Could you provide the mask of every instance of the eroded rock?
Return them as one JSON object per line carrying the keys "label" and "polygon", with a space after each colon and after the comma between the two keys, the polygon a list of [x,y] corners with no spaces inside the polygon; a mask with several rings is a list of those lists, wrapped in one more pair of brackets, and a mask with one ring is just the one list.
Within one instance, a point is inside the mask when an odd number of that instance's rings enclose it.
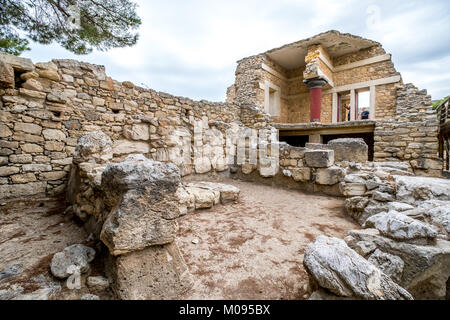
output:
{"label": "eroded rock", "polygon": [[304,265],[312,280],[316,286],[324,288],[337,295],[343,297],[352,297],[370,300],[412,300],[412,296],[404,289],[395,283],[386,275],[376,267],[347,246],[347,244],[341,239],[319,236],[314,243],[309,244],[305,252]]}
{"label": "eroded rock", "polygon": [[56,277],[60,279],[64,279],[68,277],[72,274],[71,267],[75,267],[79,269],[80,273],[84,273],[88,271],[90,267],[88,263],[92,262],[95,257],[95,250],[89,247],[80,244],[76,244],[66,248],[61,252],[56,253],[53,257],[50,265],[51,273]]}

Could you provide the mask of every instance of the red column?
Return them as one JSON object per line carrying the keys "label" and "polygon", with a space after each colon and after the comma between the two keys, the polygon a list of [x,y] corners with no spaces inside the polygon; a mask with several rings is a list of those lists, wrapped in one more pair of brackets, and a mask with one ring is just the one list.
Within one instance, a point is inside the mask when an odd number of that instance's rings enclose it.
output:
{"label": "red column", "polygon": [[322,79],[317,78],[315,79],[305,80],[306,84],[310,90],[310,122],[320,122],[321,113],[322,95],[322,90],[323,86],[328,82]]}

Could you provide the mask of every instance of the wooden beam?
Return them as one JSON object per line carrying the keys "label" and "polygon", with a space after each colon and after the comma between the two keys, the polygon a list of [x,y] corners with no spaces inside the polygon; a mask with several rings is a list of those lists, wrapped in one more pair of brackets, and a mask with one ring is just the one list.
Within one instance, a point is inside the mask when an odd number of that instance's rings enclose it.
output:
{"label": "wooden beam", "polygon": [[391,54],[385,54],[383,55],[377,56],[370,58],[362,60],[347,64],[335,67],[334,68],[333,72],[338,72],[347,70],[372,64],[380,62],[387,61],[391,59]]}
{"label": "wooden beam", "polygon": [[381,85],[396,83],[401,81],[401,77],[402,76],[399,75],[395,76],[373,80],[362,82],[350,84],[338,87],[325,91],[324,94],[328,94],[337,92],[337,93],[345,91],[358,90],[358,89],[369,88],[372,86],[376,86]]}
{"label": "wooden beam", "polygon": [[294,136],[307,136],[320,134],[321,135],[342,135],[346,134],[369,133],[373,133],[376,127],[372,124],[373,125],[367,126],[350,127],[332,128],[317,128],[299,129],[295,129],[287,130],[279,129],[279,137]]}

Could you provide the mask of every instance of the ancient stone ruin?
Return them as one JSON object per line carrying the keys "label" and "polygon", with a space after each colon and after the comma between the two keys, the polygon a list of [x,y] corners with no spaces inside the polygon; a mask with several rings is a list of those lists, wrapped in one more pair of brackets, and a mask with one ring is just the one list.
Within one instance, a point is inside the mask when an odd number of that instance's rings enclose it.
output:
{"label": "ancient stone ruin", "polygon": [[[403,82],[391,59],[379,43],[351,35],[331,31],[238,61],[235,83],[227,89],[227,102],[196,101],[138,87],[131,82],[118,82],[106,76],[105,67],[72,60],[57,60],[35,64],[26,59],[0,53],[0,212],[1,248],[12,256],[22,249],[29,261],[6,258],[0,262],[0,299],[162,299],[250,297],[265,290],[255,277],[241,280],[236,288],[232,287],[239,277],[232,271],[251,268],[232,258],[249,251],[247,257],[261,263],[260,273],[289,269],[278,273],[282,278],[265,277],[281,296],[296,299],[447,299],[450,273],[450,181],[441,177],[445,172],[438,139],[442,125],[427,93]],[[318,195],[329,201],[341,201],[337,215],[311,217],[313,225],[321,222],[318,235],[307,229],[286,233],[282,213],[269,227],[270,202],[276,203],[277,197],[313,197]],[[25,228],[13,220],[28,219],[23,213],[28,207],[41,218],[35,218],[37,231],[42,217],[54,220],[32,239],[17,241],[33,230],[32,223]],[[300,222],[316,203],[307,201],[288,216],[293,225]],[[209,273],[229,278],[229,284],[210,284],[200,279]],[[227,269],[213,270],[212,260],[222,255],[231,259]],[[271,196],[262,199],[246,189],[267,187]],[[220,237],[229,241],[220,248],[204,239]],[[332,229],[332,221],[337,217],[345,221],[346,229]],[[264,261],[270,249],[284,257],[269,268],[276,256]],[[310,244],[298,248],[293,245],[304,233]],[[240,219],[238,237],[232,238],[237,227],[233,219]],[[202,232],[194,230],[203,223],[211,223]],[[262,247],[258,250],[249,250],[247,243]],[[365,92],[370,105],[361,106]],[[369,110],[368,119],[363,119],[362,108]],[[292,258],[284,248],[295,249]],[[281,232],[276,240],[271,233]]]}

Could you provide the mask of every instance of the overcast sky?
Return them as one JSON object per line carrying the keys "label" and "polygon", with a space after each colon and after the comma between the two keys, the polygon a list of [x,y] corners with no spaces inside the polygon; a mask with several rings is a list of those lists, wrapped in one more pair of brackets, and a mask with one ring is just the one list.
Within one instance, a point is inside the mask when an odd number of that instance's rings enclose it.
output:
{"label": "overcast sky", "polygon": [[450,2],[446,0],[372,0],[322,0],[309,1],[299,0],[187,0],[138,0],[138,13],[143,22],[140,28],[140,40],[136,46],[103,52],[94,51],[91,55],[77,56],[56,45],[44,46],[33,43],[31,51],[22,54],[36,62],[48,61],[54,58],[70,58],[105,65],[107,74],[119,81],[129,80],[138,85],[173,94],[198,99],[220,101],[225,99],[226,88],[233,83],[236,61],[244,57],[259,53],[333,29],[362,36],[382,43],[387,52],[392,53],[395,66],[401,73],[405,82],[412,82],[421,89],[427,89],[435,100],[450,94]]}

